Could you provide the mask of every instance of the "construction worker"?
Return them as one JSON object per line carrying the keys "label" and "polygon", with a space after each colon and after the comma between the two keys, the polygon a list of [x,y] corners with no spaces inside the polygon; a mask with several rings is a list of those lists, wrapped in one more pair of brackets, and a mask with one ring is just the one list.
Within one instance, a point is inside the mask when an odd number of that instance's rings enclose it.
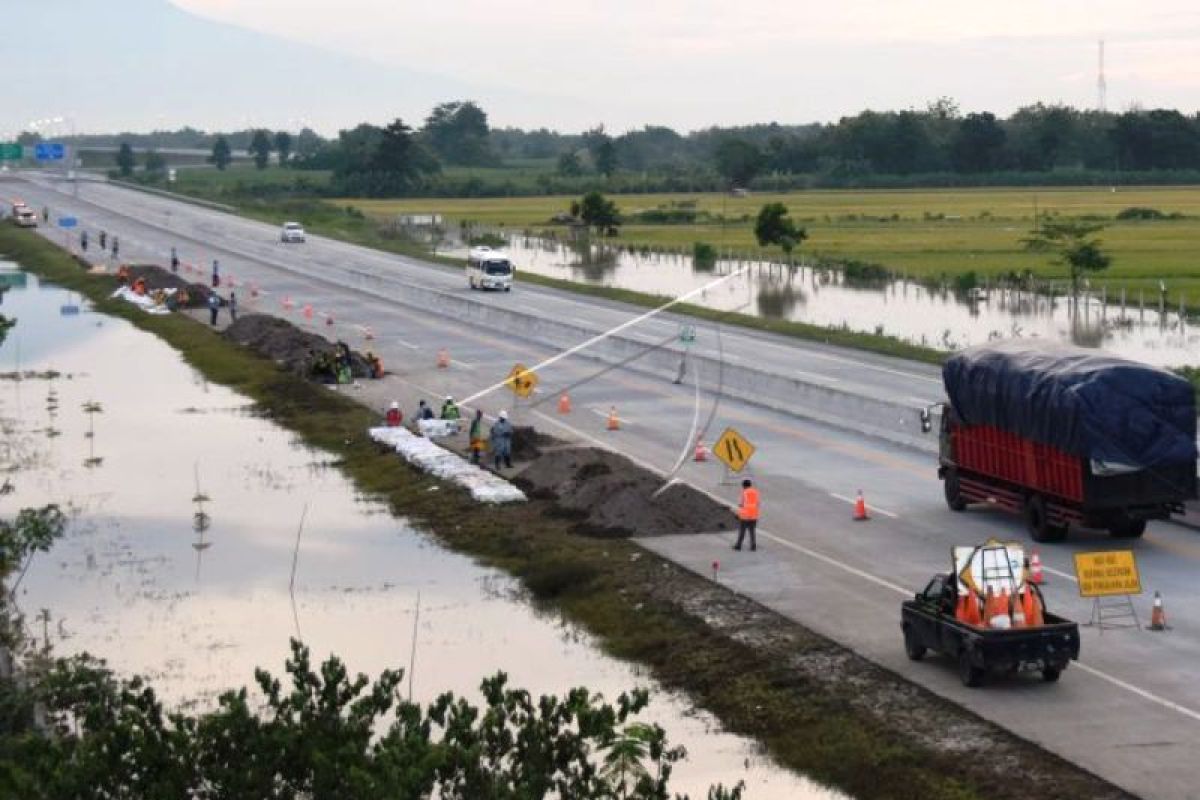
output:
{"label": "construction worker", "polygon": [[112,257],[114,260],[118,258],[119,254],[119,240],[116,236],[112,237],[111,250]]}
{"label": "construction worker", "polygon": [[511,452],[513,435],[513,428],[508,419],[507,411],[503,410],[499,412],[497,421],[493,424],[489,432],[489,443],[494,455],[495,470],[500,471],[502,461],[507,468],[512,468]]}
{"label": "construction worker", "polygon": [[397,401],[393,401],[390,406],[386,414],[385,420],[388,427],[399,427],[402,422],[403,416]]}
{"label": "construction worker", "polygon": [[85,252],[87,251],[89,242],[87,230],[82,230],[80,236],[80,243],[81,249]]}
{"label": "construction worker", "polygon": [[439,417],[443,420],[459,420],[461,416],[460,412],[452,396],[446,395]]}
{"label": "construction worker", "polygon": [[427,404],[425,400],[421,399],[414,419],[414,423],[420,420],[431,420],[435,418],[432,408]]}
{"label": "construction worker", "polygon": [[381,379],[384,375],[384,368],[383,363],[379,356],[371,351],[367,351],[365,358],[370,371],[370,378],[375,379]]}
{"label": "construction worker", "polygon": [[106,249],[106,242],[107,234],[105,230],[101,230],[99,234],[99,245],[102,252]]}
{"label": "construction worker", "polygon": [[210,311],[210,325],[215,327],[217,324],[219,311],[221,303],[220,297],[214,292],[208,296],[208,307]]}
{"label": "construction worker", "polygon": [[470,425],[469,432],[469,446],[471,463],[478,465],[480,461],[480,456],[485,445],[482,428],[483,422],[483,410],[477,409]]}
{"label": "construction worker", "polygon": [[176,248],[173,246],[171,249],[171,271],[177,274],[180,262],[178,257]]}
{"label": "construction worker", "polygon": [[212,263],[212,269],[211,284],[213,288],[218,288],[220,284],[219,262],[215,258]]}
{"label": "construction worker", "polygon": [[228,302],[228,303],[231,322],[237,322],[238,303],[236,294],[231,290]]}
{"label": "construction worker", "polygon": [[756,526],[759,515],[760,498],[758,490],[754,488],[751,479],[743,479],[742,484],[742,491],[740,504],[737,512],[739,520],[739,532],[736,544],[732,547],[736,552],[741,550],[744,537],[749,534],[750,551],[756,551]]}

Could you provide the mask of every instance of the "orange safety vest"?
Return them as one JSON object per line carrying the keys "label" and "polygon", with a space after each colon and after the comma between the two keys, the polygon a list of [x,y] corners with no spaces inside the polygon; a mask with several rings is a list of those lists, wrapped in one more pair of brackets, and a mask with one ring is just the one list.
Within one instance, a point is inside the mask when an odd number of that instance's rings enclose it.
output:
{"label": "orange safety vest", "polygon": [[759,491],[753,487],[743,489],[741,497],[741,504],[738,511],[739,518],[743,520],[757,520],[759,517]]}

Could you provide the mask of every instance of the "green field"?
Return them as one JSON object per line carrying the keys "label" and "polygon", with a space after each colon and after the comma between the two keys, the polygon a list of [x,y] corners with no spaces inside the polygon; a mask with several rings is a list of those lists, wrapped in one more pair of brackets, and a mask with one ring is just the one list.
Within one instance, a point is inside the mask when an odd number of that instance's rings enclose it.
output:
{"label": "green field", "polygon": [[[965,273],[1000,274],[1031,269],[1043,277],[1064,278],[1064,270],[1024,251],[1019,243],[1033,225],[1035,202],[1040,215],[1101,217],[1110,226],[1100,235],[1114,262],[1102,279],[1112,286],[1156,287],[1159,279],[1167,280],[1171,292],[1187,291],[1193,304],[1200,298],[1200,187],[1123,187],[1119,189],[1030,189],[817,191],[732,197],[719,194],[657,194],[613,196],[623,214],[687,203],[715,218],[694,224],[660,225],[627,224],[620,231],[621,242],[689,249],[696,240],[741,252],[758,251],[750,221],[765,202],[783,202],[810,233],[801,252],[834,258],[852,258],[877,263],[904,274],[924,277]],[[410,213],[438,213],[452,219],[533,231],[551,228],[550,217],[568,208],[570,197],[339,200],[381,218]],[[1184,219],[1152,221],[1115,221],[1119,211],[1135,206],[1184,215]]]}

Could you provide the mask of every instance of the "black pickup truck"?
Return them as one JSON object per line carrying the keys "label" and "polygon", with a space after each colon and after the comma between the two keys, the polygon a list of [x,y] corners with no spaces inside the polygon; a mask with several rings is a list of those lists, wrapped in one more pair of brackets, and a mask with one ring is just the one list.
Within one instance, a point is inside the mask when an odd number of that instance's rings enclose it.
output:
{"label": "black pickup truck", "polygon": [[955,616],[957,582],[950,575],[938,574],[933,577],[923,591],[902,604],[901,623],[907,656],[913,660],[920,660],[930,649],[957,660],[960,678],[965,687],[978,687],[988,673],[1013,673],[1023,670],[1039,670],[1046,682],[1056,681],[1071,659],[1078,659],[1080,644],[1078,624],[1044,611],[1045,625],[1005,629],[981,628],[961,623]]}

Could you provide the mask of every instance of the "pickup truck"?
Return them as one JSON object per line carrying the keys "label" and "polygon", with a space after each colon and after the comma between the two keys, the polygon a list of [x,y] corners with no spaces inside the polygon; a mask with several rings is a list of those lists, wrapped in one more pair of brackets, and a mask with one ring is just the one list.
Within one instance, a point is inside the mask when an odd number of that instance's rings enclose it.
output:
{"label": "pickup truck", "polygon": [[955,618],[957,594],[956,582],[951,575],[937,574],[929,582],[924,590],[902,604],[901,623],[906,653],[911,660],[921,660],[929,650],[957,660],[960,679],[966,687],[979,687],[989,673],[1013,673],[1024,670],[1040,671],[1045,682],[1055,682],[1071,660],[1078,660],[1080,642],[1078,624],[1044,611],[1045,625],[1004,629],[984,628],[966,624]]}

